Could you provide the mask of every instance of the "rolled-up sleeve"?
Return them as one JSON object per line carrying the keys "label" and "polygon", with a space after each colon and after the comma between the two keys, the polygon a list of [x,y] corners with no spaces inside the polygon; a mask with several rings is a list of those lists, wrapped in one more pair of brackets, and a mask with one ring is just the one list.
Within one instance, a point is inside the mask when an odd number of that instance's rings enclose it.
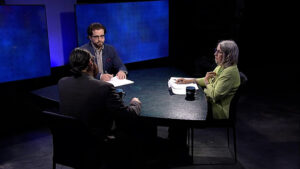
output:
{"label": "rolled-up sleeve", "polygon": [[204,81],[204,77],[202,78],[198,78],[196,79],[197,85],[198,83],[201,87],[205,87],[206,86]]}

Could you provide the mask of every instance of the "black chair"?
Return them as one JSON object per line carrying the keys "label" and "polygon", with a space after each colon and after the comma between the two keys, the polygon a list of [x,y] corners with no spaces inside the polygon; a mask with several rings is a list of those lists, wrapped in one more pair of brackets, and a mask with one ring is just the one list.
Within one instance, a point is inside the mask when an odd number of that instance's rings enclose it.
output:
{"label": "black chair", "polygon": [[[227,130],[227,143],[229,150],[230,148],[230,138],[229,133],[230,135],[230,129],[232,129],[233,137],[233,153],[234,163],[238,162],[237,161],[236,141],[236,127],[235,122],[236,124],[236,119],[237,105],[242,92],[245,90],[246,84],[248,80],[247,76],[244,73],[240,72],[240,78],[241,82],[239,87],[230,103],[229,118],[230,119],[212,119],[201,122],[195,125],[196,126],[195,128],[199,127],[200,128],[226,128]],[[191,139],[189,139],[191,143],[191,153],[193,157],[194,151],[193,153],[194,145],[193,139],[194,137],[194,128],[191,128],[190,135]]]}
{"label": "black chair", "polygon": [[82,122],[77,119],[72,117],[50,112],[46,111],[42,111],[42,116],[48,127],[49,127],[53,137],[53,169],[56,169],[56,164],[60,164],[71,167],[80,169],[87,168],[103,168],[104,155],[106,151],[105,142],[98,139],[92,135]]}

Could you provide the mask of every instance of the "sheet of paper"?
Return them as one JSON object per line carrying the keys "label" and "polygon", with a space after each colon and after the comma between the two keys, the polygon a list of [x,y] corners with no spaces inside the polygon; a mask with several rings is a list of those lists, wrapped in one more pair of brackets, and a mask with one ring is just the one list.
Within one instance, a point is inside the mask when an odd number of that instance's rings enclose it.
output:
{"label": "sheet of paper", "polygon": [[[168,82],[168,87],[171,88],[172,92],[175,94],[181,95],[185,95],[186,93],[186,88],[187,86],[191,86],[195,87],[196,91],[197,90],[199,89],[196,83],[182,84],[177,84],[175,83],[177,79],[182,78],[184,78],[182,77],[171,77],[169,81]],[[184,77],[186,79],[193,79],[191,78],[186,78]]]}
{"label": "sheet of paper", "polygon": [[118,79],[116,75],[115,77],[114,77],[109,81],[107,81],[107,82],[112,84],[116,87],[120,86],[135,83],[133,81],[126,79]]}

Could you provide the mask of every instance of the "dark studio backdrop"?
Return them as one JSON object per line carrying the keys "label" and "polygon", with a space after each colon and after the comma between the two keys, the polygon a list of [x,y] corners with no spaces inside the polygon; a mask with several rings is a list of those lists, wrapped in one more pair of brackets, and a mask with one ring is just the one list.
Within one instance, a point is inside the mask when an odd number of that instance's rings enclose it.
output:
{"label": "dark studio backdrop", "polygon": [[81,46],[90,41],[87,37],[87,27],[94,22],[99,22],[106,27],[105,43],[112,44],[115,48],[124,64],[144,61],[167,57],[169,56],[169,4],[167,0],[162,1],[148,1],[132,2],[112,3],[84,4],[78,4],[75,6],[77,35],[78,46]]}
{"label": "dark studio backdrop", "polygon": [[[197,77],[204,76],[206,71],[211,71],[214,66],[214,59],[213,52],[219,40],[230,39],[235,40],[240,48],[239,70],[245,72],[249,79],[249,88],[253,91],[258,93],[265,92],[266,94],[283,91],[289,94],[299,94],[298,90],[294,90],[297,84],[292,82],[297,76],[297,61],[296,63],[297,48],[289,46],[291,39],[295,38],[294,34],[296,19],[292,9],[293,4],[284,4],[264,3],[247,0],[212,0],[208,1],[186,0],[184,1],[169,1],[169,56],[161,59],[126,64],[129,69],[154,66],[169,65],[173,65],[178,67],[187,72],[192,76]],[[16,131],[40,125],[37,114],[39,113],[40,107],[36,105],[35,99],[30,95],[30,91],[36,89],[57,83],[58,79],[69,74],[68,69],[67,59],[69,51],[66,50],[64,57],[65,63],[60,66],[55,66],[51,68],[51,76],[47,76],[38,78],[2,83],[0,85],[1,98],[0,103],[0,132],[6,134],[12,131]],[[129,1],[116,1],[110,0],[94,1],[78,0],[77,4],[96,3],[127,2]],[[65,23],[64,27],[71,32],[76,33],[75,22],[70,21]],[[74,46],[74,38],[69,42],[68,49]],[[75,11],[73,15],[69,14],[60,16],[71,16],[67,19],[75,19]],[[0,4],[4,4],[4,1],[0,1]],[[288,87],[284,87],[286,83],[288,83]],[[66,38],[73,36],[69,36],[62,36]]]}
{"label": "dark studio backdrop", "polygon": [[0,36],[2,37],[0,41],[0,49],[1,53],[0,62],[0,83],[10,82],[36,78],[50,75],[50,62],[49,47],[47,25],[45,6],[41,5],[8,5],[6,6],[0,6]]}

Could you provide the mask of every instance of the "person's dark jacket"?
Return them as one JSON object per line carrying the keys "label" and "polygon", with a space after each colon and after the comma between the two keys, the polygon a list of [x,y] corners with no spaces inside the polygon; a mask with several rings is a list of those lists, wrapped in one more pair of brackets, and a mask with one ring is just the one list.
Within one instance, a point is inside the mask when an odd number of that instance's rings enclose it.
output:
{"label": "person's dark jacket", "polygon": [[[121,70],[125,72],[127,72],[127,70],[125,66],[119,56],[114,47],[110,45],[106,44],[104,44],[104,47],[102,53],[103,71],[103,72],[111,74],[115,74],[119,72]],[[88,50],[92,55],[96,56],[95,53],[95,51],[91,43],[92,42],[90,42],[81,46],[80,48]],[[98,80],[100,78],[100,74],[98,74],[97,77]],[[95,56],[95,60],[97,64],[97,59]]]}
{"label": "person's dark jacket", "polygon": [[120,96],[116,93],[115,88],[112,84],[105,82],[101,80],[98,80],[87,74],[83,73],[83,75],[77,78],[73,77],[65,77],[59,80],[58,85],[60,101],[60,112],[63,114],[72,116],[81,119],[88,127],[93,133],[99,136],[106,136],[110,132],[112,125],[114,119],[118,118],[124,120],[129,120],[137,117],[141,110],[141,104],[138,102],[131,102],[129,106],[125,106]]}

